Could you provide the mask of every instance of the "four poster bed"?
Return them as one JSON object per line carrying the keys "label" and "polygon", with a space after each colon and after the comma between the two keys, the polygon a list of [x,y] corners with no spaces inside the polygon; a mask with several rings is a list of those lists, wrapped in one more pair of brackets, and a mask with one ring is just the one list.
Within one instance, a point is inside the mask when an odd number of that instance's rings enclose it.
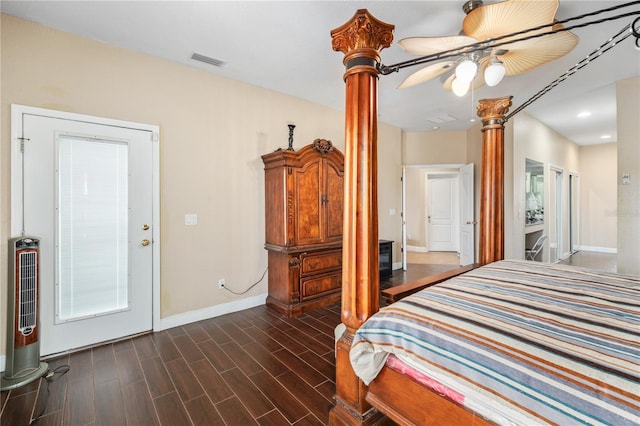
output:
{"label": "four poster bed", "polygon": [[506,424],[640,424],[640,279],[576,268],[544,265],[533,262],[503,260],[503,118],[511,103],[509,98],[482,100],[477,110],[483,124],[479,267],[398,301],[380,311],[377,263],[377,111],[376,96],[378,52],[391,44],[393,27],[376,19],[362,9],[347,23],[332,31],[333,49],[345,53],[346,115],[342,317],[344,329],[336,343],[336,402],[330,413],[331,425],[385,424],[389,418],[398,424],[467,425]]}

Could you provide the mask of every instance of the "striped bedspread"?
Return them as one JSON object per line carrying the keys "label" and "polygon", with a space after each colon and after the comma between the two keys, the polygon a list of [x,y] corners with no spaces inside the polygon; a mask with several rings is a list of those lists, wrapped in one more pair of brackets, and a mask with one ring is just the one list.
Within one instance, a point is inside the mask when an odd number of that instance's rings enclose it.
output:
{"label": "striped bedspread", "polygon": [[410,296],[383,309],[366,321],[355,336],[350,355],[355,372],[367,385],[374,379],[392,354],[430,377],[439,391],[479,414],[499,424],[531,425],[542,424],[640,425],[640,279],[585,269],[520,261],[500,261],[485,266]]}

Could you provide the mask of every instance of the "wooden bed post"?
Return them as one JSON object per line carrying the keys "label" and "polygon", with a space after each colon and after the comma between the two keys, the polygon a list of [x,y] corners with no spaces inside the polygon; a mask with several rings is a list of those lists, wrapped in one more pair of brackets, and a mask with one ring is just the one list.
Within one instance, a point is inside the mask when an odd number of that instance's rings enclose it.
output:
{"label": "wooden bed post", "polygon": [[377,181],[377,95],[378,71],[376,66],[380,61],[379,51],[391,45],[394,26],[379,21],[364,9],[360,9],[346,24],[331,31],[333,50],[343,52],[346,71],[343,78],[346,84],[344,206],[342,270],[342,322],[347,329],[338,340],[336,347],[336,389],[335,404],[330,413],[330,425],[374,425],[382,415],[365,401],[366,387],[353,372],[349,357],[349,351],[355,332],[365,320],[379,310],[378,230]]}
{"label": "wooden bed post", "polygon": [[503,152],[504,140],[504,117],[511,105],[512,96],[500,98],[480,100],[477,110],[478,115],[482,121],[482,163],[479,240],[479,264],[483,265],[504,259],[504,186],[503,182],[504,166],[504,156]]}

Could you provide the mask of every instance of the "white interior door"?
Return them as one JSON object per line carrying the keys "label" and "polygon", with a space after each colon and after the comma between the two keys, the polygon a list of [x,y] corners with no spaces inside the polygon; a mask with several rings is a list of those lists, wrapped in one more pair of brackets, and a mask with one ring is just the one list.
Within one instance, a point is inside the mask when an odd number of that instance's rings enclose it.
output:
{"label": "white interior door", "polygon": [[433,177],[429,176],[427,180],[428,195],[427,224],[429,248],[430,251],[457,251],[456,232],[455,234],[456,226],[455,221],[457,216],[455,207],[457,198],[455,192],[455,187],[456,179],[452,177]]}
{"label": "white interior door", "polygon": [[569,250],[570,254],[578,251],[579,243],[579,211],[580,213],[579,204],[579,175],[572,173],[569,176]]}
{"label": "white interior door", "polygon": [[549,170],[549,181],[548,188],[549,198],[548,209],[545,205],[545,227],[549,236],[549,263],[555,263],[561,260],[563,251],[563,212],[562,189],[563,173],[562,169],[556,168],[550,165]]}
{"label": "white interior door", "polygon": [[40,300],[41,354],[46,355],[74,349],[150,330],[152,326],[153,224],[153,131],[35,114],[21,113],[21,121],[24,150],[22,157],[22,199],[11,204],[20,204],[12,218],[12,229],[40,238]]}
{"label": "white interior door", "polygon": [[460,168],[460,200],[461,206],[460,225],[460,264],[464,266],[475,262],[475,227],[476,223],[475,218],[474,193],[474,164],[471,163]]}

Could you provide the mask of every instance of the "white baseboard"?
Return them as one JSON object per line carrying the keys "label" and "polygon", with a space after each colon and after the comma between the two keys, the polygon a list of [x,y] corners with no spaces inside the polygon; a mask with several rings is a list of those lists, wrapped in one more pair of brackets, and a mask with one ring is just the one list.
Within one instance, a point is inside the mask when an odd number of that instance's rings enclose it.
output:
{"label": "white baseboard", "polygon": [[6,363],[6,355],[0,355],[0,371],[3,372],[5,371]]}
{"label": "white baseboard", "polygon": [[392,268],[392,270],[395,270],[402,269],[403,265],[403,263],[401,262],[396,262],[398,263],[393,263]]}
{"label": "white baseboard", "polygon": [[582,246],[578,246],[578,250],[583,251],[607,253],[617,254],[617,248],[606,247],[588,246],[580,245]]}
{"label": "white baseboard", "polygon": [[260,295],[210,307],[166,317],[160,319],[160,323],[158,328],[154,327],[154,331],[159,331],[187,324],[239,311],[265,304],[267,295],[266,293]]}
{"label": "white baseboard", "polygon": [[427,248],[426,247],[418,246],[414,246],[408,245],[407,247],[407,251],[410,252],[428,252]]}

